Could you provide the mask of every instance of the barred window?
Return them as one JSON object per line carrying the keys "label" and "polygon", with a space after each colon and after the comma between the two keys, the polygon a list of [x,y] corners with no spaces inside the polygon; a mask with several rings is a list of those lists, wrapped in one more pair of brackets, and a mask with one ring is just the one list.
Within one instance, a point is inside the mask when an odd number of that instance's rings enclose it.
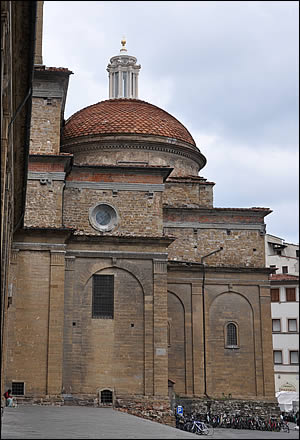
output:
{"label": "barred window", "polygon": [[92,311],[92,318],[100,318],[113,319],[114,315],[114,275],[93,275],[93,288]]}
{"label": "barred window", "polygon": [[12,386],[11,391],[12,389],[12,395],[16,396],[20,396],[24,395],[24,382],[12,382]]}
{"label": "barred window", "polygon": [[113,401],[113,394],[111,390],[102,390],[101,393],[101,403],[104,404],[111,404]]}
{"label": "barred window", "polygon": [[237,346],[237,328],[235,324],[233,323],[229,323],[227,326],[227,346]]}

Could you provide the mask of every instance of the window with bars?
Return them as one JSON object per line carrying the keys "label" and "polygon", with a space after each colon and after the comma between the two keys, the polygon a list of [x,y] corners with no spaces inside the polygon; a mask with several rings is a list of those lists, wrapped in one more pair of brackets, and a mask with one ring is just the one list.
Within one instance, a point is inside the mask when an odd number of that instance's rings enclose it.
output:
{"label": "window with bars", "polygon": [[12,395],[17,396],[23,396],[24,394],[24,382],[12,382],[12,386],[11,391],[12,389]]}
{"label": "window with bars", "polygon": [[296,289],[294,288],[286,288],[286,301],[289,302],[295,302],[296,300]]}
{"label": "window with bars", "polygon": [[279,288],[275,288],[277,289],[271,289],[271,302],[279,302]]}
{"label": "window with bars", "polygon": [[92,313],[92,318],[113,319],[114,315],[114,275],[93,275],[93,282]]}
{"label": "window with bars", "polygon": [[272,319],[272,331],[275,332],[280,332],[281,330],[281,323],[280,319]]}
{"label": "window with bars", "polygon": [[104,404],[112,404],[113,400],[113,394],[111,390],[102,390],[101,393],[101,403]]}
{"label": "window with bars", "polygon": [[273,352],[273,356],[274,364],[282,364],[282,351],[280,350],[274,350]]}
{"label": "window with bars", "polygon": [[226,325],[226,347],[229,348],[238,347],[238,338],[237,325],[231,322]]}

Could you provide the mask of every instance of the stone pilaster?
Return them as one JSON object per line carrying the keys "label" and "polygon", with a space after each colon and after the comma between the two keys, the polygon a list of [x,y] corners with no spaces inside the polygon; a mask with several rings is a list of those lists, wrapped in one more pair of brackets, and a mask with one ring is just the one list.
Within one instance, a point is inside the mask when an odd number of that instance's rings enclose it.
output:
{"label": "stone pilaster", "polygon": [[154,260],[154,271],[153,269],[154,284],[153,288],[154,292],[154,314],[153,318],[154,328],[154,396],[168,396],[168,361],[167,338],[167,324],[168,320],[167,305],[167,262],[163,260]]}
{"label": "stone pilaster", "polygon": [[64,289],[65,267],[65,251],[51,251],[50,272],[49,305],[48,338],[48,351],[47,374],[47,395],[51,395],[60,394],[62,390],[62,374],[63,352],[63,336],[64,314]]}
{"label": "stone pilaster", "polygon": [[193,363],[194,385],[194,393],[196,396],[203,395],[204,391],[204,380],[203,367],[204,363],[203,344],[203,319],[202,296],[202,284],[193,284],[192,297],[192,317],[193,339]]}
{"label": "stone pilaster", "polygon": [[261,285],[260,290],[261,333],[262,347],[262,357],[263,379],[263,386],[264,388],[263,393],[264,397],[269,398],[274,398],[274,392],[275,386],[274,382],[273,357],[272,330],[271,308],[270,297],[270,290],[269,286],[262,287]]}
{"label": "stone pilaster", "polygon": [[64,307],[64,330],[63,353],[63,394],[72,394],[72,341],[73,312],[73,301],[74,279],[75,257],[71,256],[67,256],[65,259],[65,284]]}

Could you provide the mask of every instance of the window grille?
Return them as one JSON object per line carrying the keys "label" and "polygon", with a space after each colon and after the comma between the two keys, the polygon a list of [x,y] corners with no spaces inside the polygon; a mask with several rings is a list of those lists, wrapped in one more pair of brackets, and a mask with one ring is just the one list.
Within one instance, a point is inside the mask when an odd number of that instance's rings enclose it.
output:
{"label": "window grille", "polygon": [[92,317],[95,318],[113,319],[114,315],[114,275],[93,275],[93,290],[92,313]]}
{"label": "window grille", "polygon": [[104,404],[112,404],[113,400],[113,395],[112,391],[108,390],[104,390],[102,391],[101,392],[101,403]]}
{"label": "window grille", "polygon": [[235,324],[233,323],[229,323],[227,326],[227,346],[237,346],[237,328]]}
{"label": "window grille", "polygon": [[296,300],[296,293],[295,288],[286,288],[286,301],[289,302],[295,302]]}
{"label": "window grille", "polygon": [[12,382],[12,395],[19,396],[24,395],[24,382]]}
{"label": "window grille", "polygon": [[271,302],[279,302],[279,288],[275,288],[277,289],[271,289]]}

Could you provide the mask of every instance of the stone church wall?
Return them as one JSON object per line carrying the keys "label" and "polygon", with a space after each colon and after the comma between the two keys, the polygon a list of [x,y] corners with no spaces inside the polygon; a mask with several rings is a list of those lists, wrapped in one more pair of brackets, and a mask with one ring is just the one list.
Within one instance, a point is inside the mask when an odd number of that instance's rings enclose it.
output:
{"label": "stone church wall", "polygon": [[165,186],[165,190],[163,196],[163,203],[174,207],[178,206],[179,207],[190,205],[199,205],[210,208],[213,207],[213,185],[208,185],[196,183],[173,183],[167,182]]}
{"label": "stone church wall", "polygon": [[[267,273],[244,270],[244,273],[228,269],[223,272],[221,268],[216,272],[211,268],[207,270],[204,289],[205,311],[206,378],[206,393],[214,399],[230,394],[233,398],[250,398],[267,399],[274,398],[274,380],[272,372],[272,341],[270,329],[271,322],[270,309],[270,292]],[[204,374],[203,331],[203,272],[201,268],[194,267],[192,271],[185,270],[177,271],[172,269],[168,274],[168,319],[169,335],[168,339],[169,361],[169,378],[174,382],[174,392],[181,396],[203,396],[205,378]],[[237,347],[226,347],[226,325],[233,321],[237,327]]]}
{"label": "stone church wall", "polygon": [[223,251],[209,257],[209,265],[226,266],[259,267],[264,267],[264,238],[258,230],[237,229],[231,231],[230,235],[228,235],[227,229],[207,229],[203,228],[199,229],[184,227],[165,227],[164,230],[166,235],[178,237],[168,248],[170,260],[179,260],[200,262],[202,256],[223,246]]}
{"label": "stone church wall", "polygon": [[155,192],[151,194],[143,191],[120,191],[114,196],[112,190],[94,190],[91,188],[72,188],[66,188],[64,194],[64,224],[68,227],[75,228],[83,233],[101,235],[102,233],[96,230],[90,225],[89,218],[89,212],[90,208],[101,202],[113,205],[119,214],[119,223],[118,227],[110,232],[111,235],[162,236],[162,197],[160,192]]}
{"label": "stone church wall", "polygon": [[32,112],[31,135],[30,153],[41,154],[59,154],[60,144],[60,123],[61,103],[61,99],[57,98],[48,98],[35,97],[32,101]]}
{"label": "stone church wall", "polygon": [[38,227],[62,227],[62,202],[64,185],[64,181],[49,181],[41,184],[39,180],[28,180],[27,188],[26,205],[25,218],[24,222],[25,226]]}
{"label": "stone church wall", "polygon": [[[49,297],[50,271],[50,253],[46,251],[33,252],[29,251],[17,251],[13,261],[12,268],[14,272],[13,277],[13,290],[12,303],[9,308],[9,320],[8,324],[9,332],[9,344],[6,382],[16,381],[25,382],[25,392],[27,396],[37,396],[46,395],[47,373],[48,341]],[[13,324],[18,322],[18,327]]]}

